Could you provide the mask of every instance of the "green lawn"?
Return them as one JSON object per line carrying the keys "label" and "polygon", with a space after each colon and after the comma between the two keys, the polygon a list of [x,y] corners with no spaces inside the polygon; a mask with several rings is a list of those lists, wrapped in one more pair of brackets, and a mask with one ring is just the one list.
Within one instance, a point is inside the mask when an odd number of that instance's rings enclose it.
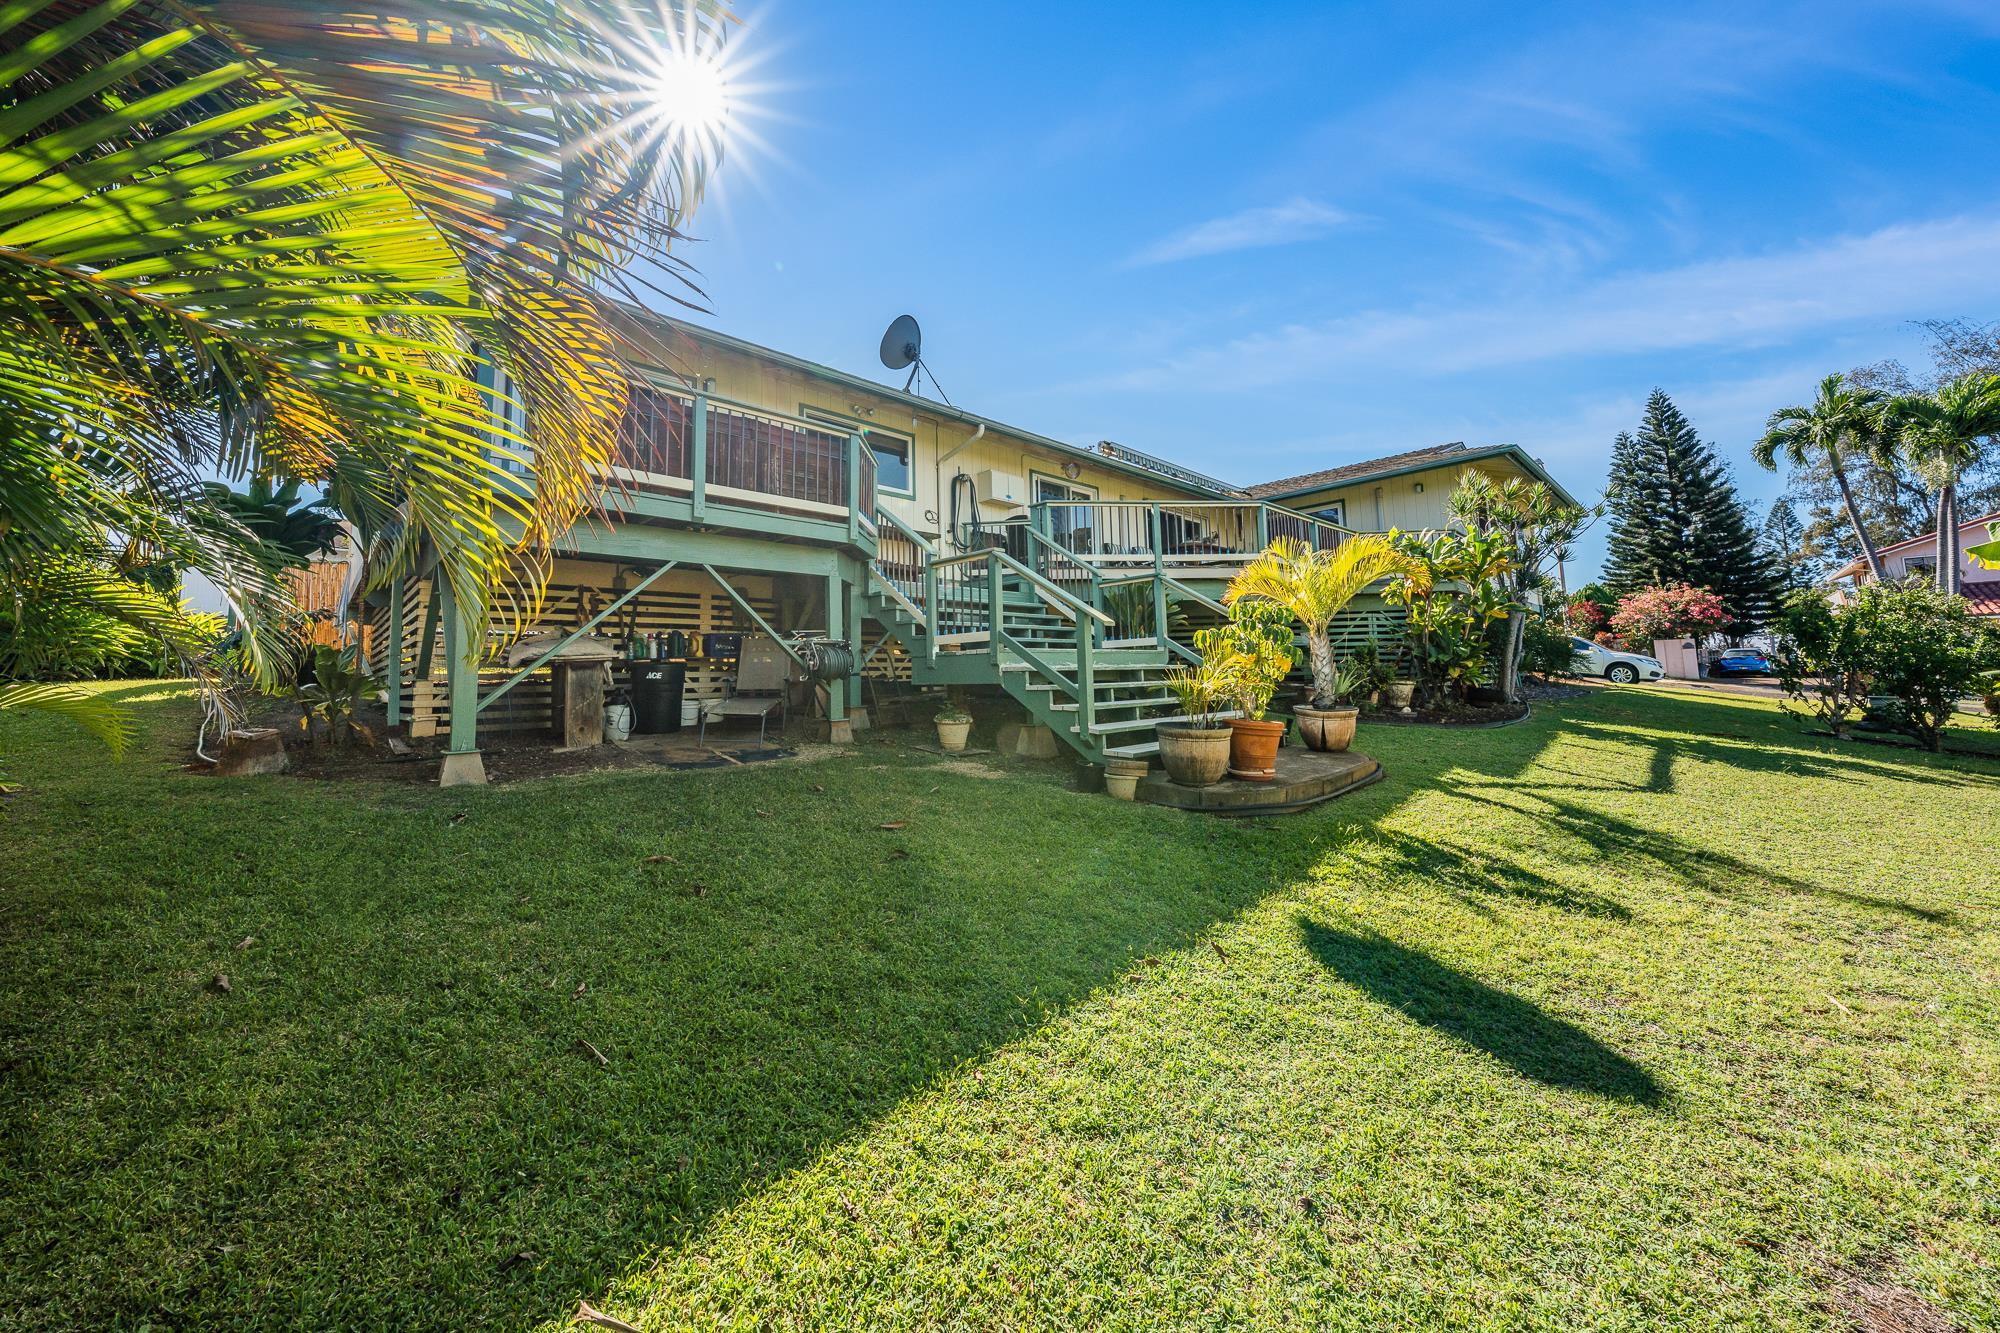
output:
{"label": "green lawn", "polygon": [[1362,729],[1389,779],[1316,813],[1232,824],[1071,793],[1041,768],[985,777],[882,741],[821,762],[687,773],[630,772],[480,790],[192,777],[174,767],[188,702],[129,685],[157,742],[114,764],[50,720],[0,719],[0,765],[27,788],[0,815],[0,1325],[472,1327],[558,1324],[579,1296],[643,1327],[1847,1328],[1865,1308],[1922,1300],[1966,1330],[2000,1326],[2000,762],[1812,740],[1760,701],[1659,691],[1601,691],[1505,730]]}

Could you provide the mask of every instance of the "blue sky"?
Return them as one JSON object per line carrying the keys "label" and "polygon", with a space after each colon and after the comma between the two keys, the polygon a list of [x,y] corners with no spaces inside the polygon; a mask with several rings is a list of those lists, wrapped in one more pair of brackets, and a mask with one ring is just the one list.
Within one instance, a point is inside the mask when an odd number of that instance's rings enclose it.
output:
{"label": "blue sky", "polygon": [[[1609,442],[1658,384],[1733,463],[1741,489],[1760,506],[1782,483],[1750,465],[1746,451],[1770,409],[1805,397],[1823,372],[1922,351],[1910,321],[1932,317],[2000,318],[2000,5],[1793,6],[1097,5],[1031,7],[742,0],[739,40],[756,140],[732,152],[688,246],[718,328],[878,379],[875,344],[891,316],[915,312],[937,377],[959,405],[1083,444],[1110,437],[1243,483],[1442,441],[1522,443],[1583,499],[1599,494]],[[1573,578],[1601,560],[1599,537],[1586,542]]]}

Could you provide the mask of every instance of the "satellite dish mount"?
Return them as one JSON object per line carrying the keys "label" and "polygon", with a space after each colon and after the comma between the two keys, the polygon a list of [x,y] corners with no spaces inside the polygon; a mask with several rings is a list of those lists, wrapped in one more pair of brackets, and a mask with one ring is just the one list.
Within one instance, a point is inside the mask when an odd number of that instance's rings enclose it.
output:
{"label": "satellite dish mount", "polygon": [[[921,332],[915,317],[906,314],[897,317],[886,330],[880,346],[880,358],[885,367],[894,370],[910,366],[910,373],[904,387],[904,392],[911,392],[918,374],[931,374],[921,356]],[[932,384],[936,386],[935,376],[931,375]]]}

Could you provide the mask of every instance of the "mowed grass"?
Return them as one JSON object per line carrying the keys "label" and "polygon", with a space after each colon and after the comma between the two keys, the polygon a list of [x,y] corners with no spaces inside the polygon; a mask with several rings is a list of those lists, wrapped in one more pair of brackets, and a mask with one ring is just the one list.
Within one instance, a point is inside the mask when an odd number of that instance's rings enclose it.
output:
{"label": "mowed grass", "polygon": [[113,764],[52,721],[0,718],[0,762],[27,790],[0,809],[0,1322],[12,1326],[556,1327],[580,1297],[643,1328],[1845,1328],[1869,1302],[1920,1301],[1967,1331],[2000,1325],[2000,762],[1812,740],[1757,700],[1606,690],[1490,732],[1363,727],[1388,780],[1306,816],[1232,824],[1068,792],[1045,769],[984,776],[883,740],[819,762],[678,774],[631,772],[478,790],[190,776],[173,767],[191,713],[171,688],[125,686],[155,739]]}

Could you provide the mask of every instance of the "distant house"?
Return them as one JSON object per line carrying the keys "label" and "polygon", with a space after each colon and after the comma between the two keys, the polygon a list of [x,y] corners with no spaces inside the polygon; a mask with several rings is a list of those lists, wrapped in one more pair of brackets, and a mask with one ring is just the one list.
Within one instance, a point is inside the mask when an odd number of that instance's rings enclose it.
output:
{"label": "distant house", "polygon": [[1361,532],[1408,531],[1449,527],[1454,522],[1446,503],[1464,471],[1474,469],[1497,479],[1520,478],[1546,483],[1564,502],[1578,503],[1534,458],[1518,445],[1473,446],[1456,441],[1270,481],[1248,487],[1247,494]]}
{"label": "distant house", "polygon": [[[1989,540],[1988,525],[2000,521],[2000,509],[1962,522],[1959,532],[1961,593],[1968,599],[1975,615],[2000,618],[2000,572],[1979,566],[1964,552],[1966,548]],[[1935,578],[1937,537],[1935,530],[1876,550],[1886,578],[1896,580],[1911,577]],[[1841,596],[1872,580],[1864,559],[1858,557],[1828,576],[1826,582]]]}

